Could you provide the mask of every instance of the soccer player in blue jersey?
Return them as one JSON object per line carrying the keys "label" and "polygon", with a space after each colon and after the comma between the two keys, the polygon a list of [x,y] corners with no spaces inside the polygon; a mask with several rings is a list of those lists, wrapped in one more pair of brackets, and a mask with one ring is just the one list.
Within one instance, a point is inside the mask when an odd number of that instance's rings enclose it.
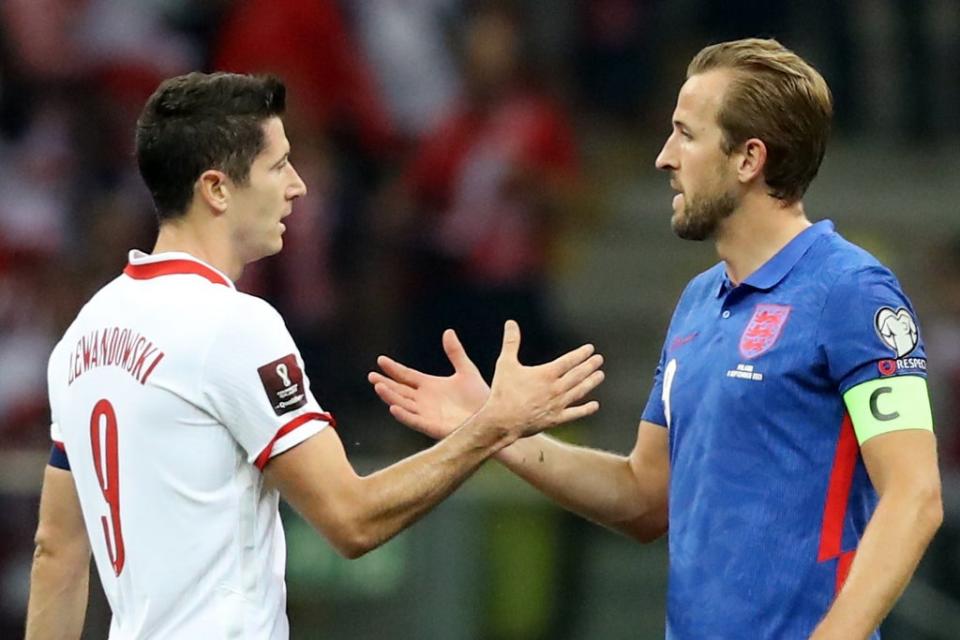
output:
{"label": "soccer player in blue jersey", "polygon": [[[749,39],[708,46],[692,60],[673,115],[672,130],[655,164],[669,174],[675,191],[671,227],[682,239],[714,241],[721,262],[692,280],[681,295],[668,330],[633,451],[626,457],[563,443],[542,435],[521,440],[497,455],[502,463],[562,506],[644,542],[669,532],[670,563],[666,636],[670,639],[878,639],[878,626],[905,587],[942,518],[939,471],[926,382],[926,359],[914,311],[893,274],[870,254],[842,238],[827,220],[811,224],[801,201],[823,158],[832,114],[830,91],[818,71],[774,40]],[[370,379],[396,419],[439,438],[481,405],[489,390],[451,330],[442,339],[456,373],[448,377],[427,376],[383,356]]]}

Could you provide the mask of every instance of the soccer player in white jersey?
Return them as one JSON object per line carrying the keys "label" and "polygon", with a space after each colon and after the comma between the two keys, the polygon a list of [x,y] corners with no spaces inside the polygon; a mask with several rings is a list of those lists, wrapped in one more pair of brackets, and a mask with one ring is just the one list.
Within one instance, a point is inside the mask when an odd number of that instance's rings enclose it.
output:
{"label": "soccer player in white jersey", "polygon": [[137,125],[137,155],[141,173],[155,201],[161,228],[152,255],[132,251],[125,271],[90,299],[54,350],[48,370],[54,444],[42,491],[27,623],[27,639],[78,638],[83,628],[91,550],[112,611],[110,640],[160,638],[286,638],[283,535],[277,508],[281,494],[342,554],[354,558],[385,542],[447,496],[486,459],[517,439],[597,411],[597,402],[580,402],[602,380],[601,359],[588,344],[546,364],[530,368],[518,364],[519,327],[508,321],[490,400],[459,429],[433,447],[366,477],[358,476],[346,458],[332,418],[314,399],[299,353],[279,314],[262,300],[236,291],[233,284],[248,263],[281,250],[284,219],[307,189],[290,162],[290,147],[282,126],[286,89],[276,78],[194,73],[165,81],[150,98]]}

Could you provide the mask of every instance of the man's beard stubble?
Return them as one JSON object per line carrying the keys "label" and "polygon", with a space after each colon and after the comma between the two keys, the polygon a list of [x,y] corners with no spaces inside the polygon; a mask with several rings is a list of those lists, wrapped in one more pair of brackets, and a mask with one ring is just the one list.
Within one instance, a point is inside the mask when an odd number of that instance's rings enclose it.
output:
{"label": "man's beard stubble", "polygon": [[680,215],[674,215],[671,220],[671,227],[674,233],[681,239],[697,241],[703,241],[714,237],[722,221],[729,217],[739,205],[736,196],[730,193],[726,193],[713,198],[684,201],[684,207]]}

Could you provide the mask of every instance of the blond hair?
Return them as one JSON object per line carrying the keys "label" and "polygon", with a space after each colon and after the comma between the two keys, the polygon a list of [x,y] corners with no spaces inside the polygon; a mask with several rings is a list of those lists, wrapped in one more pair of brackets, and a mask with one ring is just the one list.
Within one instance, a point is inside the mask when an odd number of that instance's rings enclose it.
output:
{"label": "blond hair", "polygon": [[717,116],[718,123],[724,133],[723,150],[728,154],[752,137],[763,141],[767,149],[764,177],[772,196],[790,202],[799,201],[816,175],[825,153],[833,110],[830,90],[822,76],[808,63],[774,39],[745,39],[711,45],[701,50],[688,65],[687,77],[717,69],[728,69],[734,73]]}

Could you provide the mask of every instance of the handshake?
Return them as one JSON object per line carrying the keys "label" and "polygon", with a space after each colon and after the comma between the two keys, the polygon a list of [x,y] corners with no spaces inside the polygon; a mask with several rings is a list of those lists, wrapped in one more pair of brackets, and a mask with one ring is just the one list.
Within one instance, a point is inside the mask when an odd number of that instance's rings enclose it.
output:
{"label": "handshake", "polygon": [[398,421],[435,439],[441,439],[460,428],[480,429],[495,437],[497,449],[508,446],[516,440],[595,413],[600,408],[597,401],[581,401],[604,380],[603,357],[595,352],[593,345],[586,344],[544,364],[533,366],[522,365],[517,359],[521,338],[518,324],[511,320],[505,323],[503,341],[491,386],[487,385],[452,329],[445,331],[442,338],[444,350],[454,369],[451,376],[432,376],[408,367],[386,356],[380,356],[377,361],[382,372],[369,372],[368,379],[377,394]]}

